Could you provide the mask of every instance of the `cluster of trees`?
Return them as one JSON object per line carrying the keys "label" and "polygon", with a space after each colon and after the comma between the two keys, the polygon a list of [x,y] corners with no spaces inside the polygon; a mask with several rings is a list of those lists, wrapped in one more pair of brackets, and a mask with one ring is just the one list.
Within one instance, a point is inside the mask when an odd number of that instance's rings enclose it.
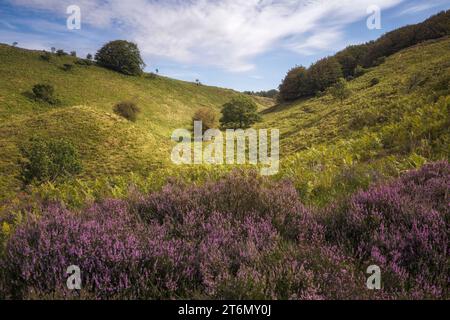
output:
{"label": "cluster of trees", "polygon": [[317,62],[308,69],[300,66],[294,68],[289,71],[279,88],[280,92],[279,97],[281,101],[291,101],[302,97],[311,96],[337,83],[340,78],[343,77],[349,80],[363,74],[365,69],[376,66],[384,62],[385,58],[401,50],[427,40],[436,39],[445,36],[450,35],[450,9],[431,17],[422,23],[403,27],[385,34],[377,40],[363,44],[350,46],[331,57],[328,57]]}
{"label": "cluster of trees", "polygon": [[275,89],[271,89],[273,90],[255,92],[253,91],[245,91],[242,93],[253,96],[258,96],[268,98],[276,98],[279,92]]}

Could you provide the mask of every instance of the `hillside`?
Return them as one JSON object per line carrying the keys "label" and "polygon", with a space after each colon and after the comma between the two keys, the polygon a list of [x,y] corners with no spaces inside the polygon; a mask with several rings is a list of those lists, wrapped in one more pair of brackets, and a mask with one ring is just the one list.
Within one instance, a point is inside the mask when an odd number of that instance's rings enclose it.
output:
{"label": "hillside", "polygon": [[[131,172],[147,174],[157,168],[165,167],[170,160],[171,132],[177,128],[189,128],[192,115],[200,107],[213,108],[218,114],[222,105],[238,94],[236,91],[195,84],[147,74],[141,77],[130,77],[95,66],[82,66],[75,64],[76,58],[69,56],[58,57],[54,54],[48,63],[41,58],[42,52],[26,50],[5,45],[0,45],[0,144],[2,152],[0,163],[0,199],[7,193],[14,194],[21,185],[17,179],[18,171],[19,146],[33,135],[48,137],[63,137],[74,143],[81,154],[84,167],[83,178],[120,175]],[[39,83],[48,83],[54,85],[56,97],[61,101],[60,105],[54,106],[38,102],[30,98],[32,86]],[[136,101],[142,111],[137,122],[133,123],[124,120],[113,113],[112,109],[115,104],[125,100]],[[65,64],[74,64],[73,70],[65,71],[61,68]],[[259,104],[261,108],[266,108],[268,101],[261,99]]]}

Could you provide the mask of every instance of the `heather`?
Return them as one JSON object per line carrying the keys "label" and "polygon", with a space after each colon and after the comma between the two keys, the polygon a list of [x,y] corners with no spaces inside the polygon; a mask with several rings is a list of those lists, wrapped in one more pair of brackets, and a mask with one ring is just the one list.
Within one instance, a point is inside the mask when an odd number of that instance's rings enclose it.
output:
{"label": "heather", "polygon": [[[289,181],[275,181],[259,177],[255,172],[235,171],[223,178],[197,185],[172,181],[161,190],[145,194],[133,191],[126,200],[106,200],[92,204],[81,210],[69,210],[58,204],[46,204],[28,214],[7,239],[1,261],[2,279],[0,287],[3,298],[127,299],[359,299],[448,298],[449,211],[450,167],[446,161],[426,165],[420,170],[410,172],[387,184],[375,185],[325,209],[310,208],[302,204],[294,187]],[[83,288],[79,294],[67,290],[65,270],[72,264],[78,265],[82,271]],[[366,267],[375,264],[381,267],[383,290],[374,293],[366,288]]]}
{"label": "heather", "polygon": [[70,211],[59,205],[49,205],[37,216],[31,216],[18,227],[7,243],[2,260],[4,295],[9,298],[31,298],[35,297],[78,298],[65,289],[65,269],[72,264],[78,265],[83,272],[83,293],[86,297],[102,299],[116,298],[163,299],[194,298],[327,299],[357,297],[354,280],[357,276],[350,263],[351,259],[342,254],[338,248],[331,248],[323,242],[322,228],[315,222],[310,211],[301,205],[294,188],[287,182],[276,183],[259,177],[254,173],[248,174],[236,172],[216,183],[207,183],[201,186],[188,186],[173,182],[161,191],[149,195],[133,194],[128,201],[108,200],[78,212]]}
{"label": "heather", "polygon": [[350,253],[362,262],[370,262],[379,266],[385,273],[384,290],[391,293],[394,297],[422,299],[448,297],[449,291],[448,284],[450,283],[449,260],[450,249],[449,245],[450,233],[449,225],[450,208],[449,204],[450,178],[450,167],[448,162],[438,162],[424,166],[421,170],[408,172],[397,180],[386,185],[375,186],[366,191],[358,192],[340,205],[333,205],[325,218],[328,240],[339,243]]}

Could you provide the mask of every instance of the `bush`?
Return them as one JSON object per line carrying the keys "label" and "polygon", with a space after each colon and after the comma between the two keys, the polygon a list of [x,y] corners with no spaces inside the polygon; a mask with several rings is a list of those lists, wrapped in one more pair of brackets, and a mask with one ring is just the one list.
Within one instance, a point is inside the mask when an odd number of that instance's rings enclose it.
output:
{"label": "bush", "polygon": [[128,101],[124,101],[119,103],[114,106],[114,112],[119,115],[130,121],[135,122],[137,119],[138,115],[141,111],[139,107],[133,102]]}
{"label": "bush", "polygon": [[22,159],[20,163],[21,167],[21,180],[26,184],[34,183],[53,182],[69,176],[79,174],[82,168],[78,153],[74,146],[69,142],[62,139],[58,140],[46,140],[41,138],[33,137],[28,144],[20,148]]}
{"label": "bush", "polygon": [[450,210],[448,204],[450,173],[450,165],[446,162],[427,165],[421,170],[410,172],[399,179],[387,185],[373,187],[367,191],[357,193],[339,209],[331,209],[327,231],[329,241],[344,244],[350,252],[356,255],[364,265],[377,265],[383,270],[383,290],[399,298],[412,297],[416,299],[448,297],[449,273],[448,275],[450,228]]}
{"label": "bush", "polygon": [[372,78],[370,82],[370,86],[372,87],[375,86],[380,83],[380,80],[377,78]]}
{"label": "bush", "polygon": [[62,68],[62,70],[66,71],[68,72],[73,70],[74,65],[72,64],[64,64]]}
{"label": "bush", "polygon": [[105,44],[97,53],[95,57],[96,60],[99,65],[112,70],[120,72],[127,75],[140,75],[145,65],[141,57],[140,52],[136,44],[122,40],[117,40]]}
{"label": "bush", "polygon": [[54,88],[52,85],[48,84],[36,84],[33,88],[32,90],[34,95],[37,100],[41,100],[48,103],[53,104],[55,104],[57,101],[54,96]]}
{"label": "bush", "polygon": [[260,120],[260,116],[257,112],[257,106],[255,102],[249,98],[240,96],[223,105],[221,113],[222,113],[222,117],[220,119],[221,126],[224,128],[238,129],[242,128],[243,129],[248,128],[252,125]]}
{"label": "bush", "polygon": [[345,79],[342,78],[338,80],[338,81],[334,86],[329,89],[329,93],[336,99],[339,99],[341,103],[350,96],[351,92],[348,88],[347,83]]}
{"label": "bush", "polygon": [[193,117],[193,121],[201,121],[202,123],[203,133],[208,130],[211,129],[216,129],[218,125],[216,114],[214,111],[208,108],[202,108],[198,110],[197,110],[194,115]]}
{"label": "bush", "polygon": [[94,63],[91,60],[87,59],[77,59],[75,63],[78,65],[83,66],[90,66]]}
{"label": "bush", "polygon": [[59,56],[66,56],[67,54],[64,50],[60,49],[56,51],[56,55]]}
{"label": "bush", "polygon": [[354,76],[357,77],[359,77],[365,74],[367,71],[366,69],[359,65],[358,65],[355,70],[354,72]]}
{"label": "bush", "polygon": [[308,75],[312,88],[313,92],[322,91],[327,89],[331,86],[335,84],[339,79],[343,77],[343,74],[341,66],[335,57],[330,57],[319,60],[308,69]]}
{"label": "bush", "polygon": [[70,56],[75,57],[77,57],[77,55],[76,51],[71,51],[70,54]]}
{"label": "bush", "polygon": [[7,243],[5,255],[0,261],[0,267],[5,273],[5,296],[20,299],[27,298],[32,288],[36,297],[49,296],[56,293],[63,298],[75,297],[66,288],[66,268],[72,264],[78,265],[82,272],[82,295],[95,298],[144,299],[205,298],[214,299],[237,298],[284,299],[349,298],[358,296],[356,276],[339,249],[321,245],[321,230],[313,220],[309,211],[300,204],[293,186],[285,182],[275,183],[252,174],[235,173],[218,182],[210,182],[203,186],[168,185],[162,191],[146,196],[135,194],[130,202],[108,200],[78,212],[72,212],[53,204],[44,209],[39,219],[32,217],[18,227]]}
{"label": "bush", "polygon": [[290,101],[298,99],[304,96],[310,95],[311,93],[310,85],[306,68],[302,67],[297,67],[290,70],[279,87],[279,98],[283,101]]}

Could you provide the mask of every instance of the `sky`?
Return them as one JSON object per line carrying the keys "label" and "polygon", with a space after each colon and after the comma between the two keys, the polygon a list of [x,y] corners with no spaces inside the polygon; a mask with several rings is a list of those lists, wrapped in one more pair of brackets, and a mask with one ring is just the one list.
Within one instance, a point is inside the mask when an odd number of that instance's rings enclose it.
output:
{"label": "sky", "polygon": [[[323,57],[333,54],[349,45],[363,43],[377,38],[387,32],[405,25],[417,23],[440,11],[450,8],[450,0],[216,0],[0,0],[0,42],[10,44],[16,42],[23,48],[49,51],[51,47],[72,51],[83,57],[90,53],[94,54],[104,44],[111,40],[122,39],[137,43],[149,72],[158,69],[161,75],[188,81],[200,80],[204,84],[244,91],[257,91],[277,88],[288,70],[297,65],[307,66]],[[74,13],[67,8],[74,5],[80,9],[80,29],[68,29],[67,22]],[[380,8],[380,29],[367,28],[367,20],[373,21],[373,6]]]}

